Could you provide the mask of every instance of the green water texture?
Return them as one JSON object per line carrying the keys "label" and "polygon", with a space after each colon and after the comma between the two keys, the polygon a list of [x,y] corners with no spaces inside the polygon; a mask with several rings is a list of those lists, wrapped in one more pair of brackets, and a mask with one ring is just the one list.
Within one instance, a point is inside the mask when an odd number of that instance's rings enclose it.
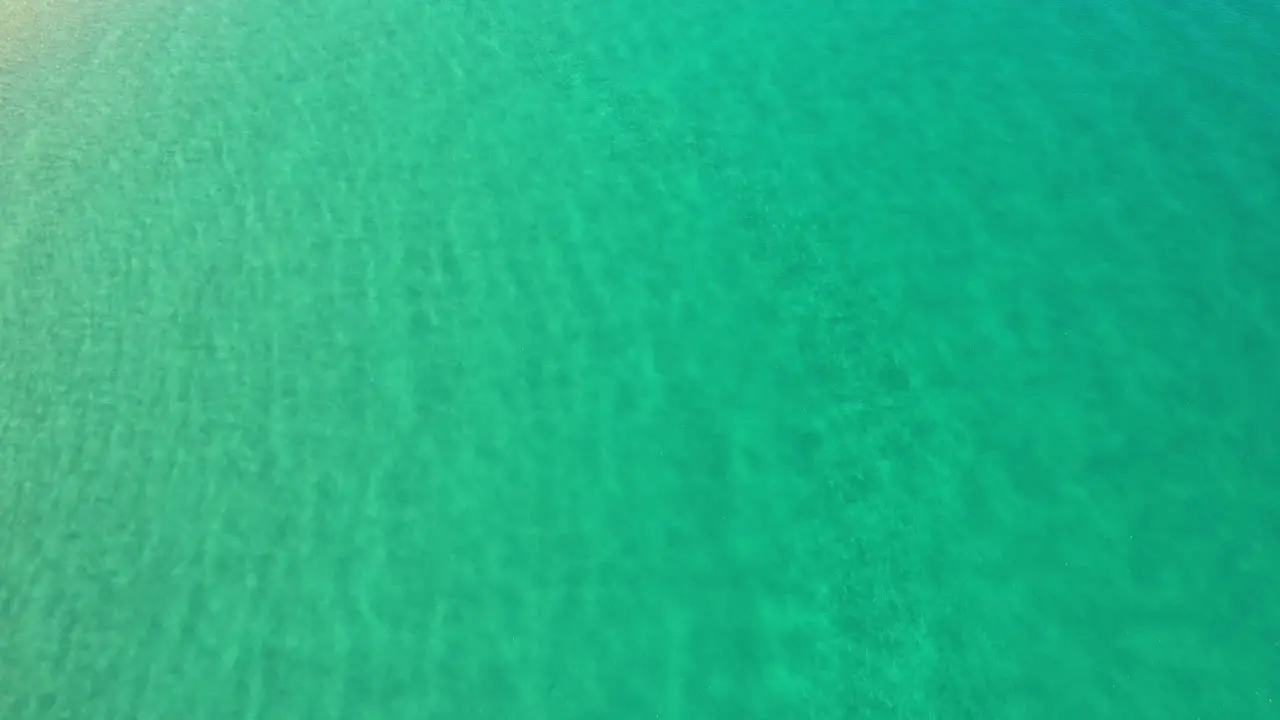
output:
{"label": "green water texture", "polygon": [[478,719],[1235,719],[1280,718],[1280,5],[1251,1],[651,1],[115,2],[112,11],[7,73],[0,143],[0,708],[3,719]]}

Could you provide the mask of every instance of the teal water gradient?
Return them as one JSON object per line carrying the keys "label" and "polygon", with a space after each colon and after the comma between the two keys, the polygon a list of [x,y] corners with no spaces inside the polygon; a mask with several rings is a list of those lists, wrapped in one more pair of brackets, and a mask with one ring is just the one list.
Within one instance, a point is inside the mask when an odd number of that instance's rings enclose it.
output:
{"label": "teal water gradient", "polygon": [[115,0],[112,12],[6,76],[0,154],[0,718],[442,718],[796,718],[1151,719],[1280,717],[1280,268],[1280,9],[1264,2],[731,2],[191,3]]}

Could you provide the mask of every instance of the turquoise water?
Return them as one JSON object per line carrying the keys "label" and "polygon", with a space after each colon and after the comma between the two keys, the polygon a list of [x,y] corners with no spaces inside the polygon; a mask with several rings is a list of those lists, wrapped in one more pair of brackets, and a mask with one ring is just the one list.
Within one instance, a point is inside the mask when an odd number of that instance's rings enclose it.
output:
{"label": "turquoise water", "polygon": [[474,718],[721,718],[1152,719],[1280,718],[1280,170],[1280,6],[1261,2],[730,2],[192,3],[110,0],[27,35],[0,75],[0,716],[7,719]]}

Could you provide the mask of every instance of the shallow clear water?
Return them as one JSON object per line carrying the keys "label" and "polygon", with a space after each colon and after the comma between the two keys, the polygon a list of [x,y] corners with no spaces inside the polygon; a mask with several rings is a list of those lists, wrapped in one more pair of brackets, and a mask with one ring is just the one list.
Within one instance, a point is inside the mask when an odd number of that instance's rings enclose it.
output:
{"label": "shallow clear water", "polygon": [[1280,484],[1280,12],[1270,3],[806,2],[440,3],[192,3],[110,0],[27,31],[0,76],[0,716],[7,718],[1126,718],[1260,718],[1280,715]]}

